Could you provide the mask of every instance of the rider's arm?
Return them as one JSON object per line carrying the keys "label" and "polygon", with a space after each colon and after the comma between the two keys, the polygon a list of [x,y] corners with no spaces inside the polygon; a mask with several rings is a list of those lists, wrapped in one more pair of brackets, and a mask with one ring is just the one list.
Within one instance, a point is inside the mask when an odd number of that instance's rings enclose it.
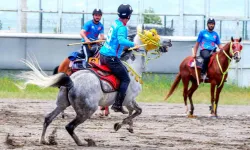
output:
{"label": "rider's arm", "polygon": [[193,56],[194,58],[197,54],[197,51],[199,46],[199,42],[196,42],[194,48],[194,56]]}
{"label": "rider's arm", "polygon": [[82,29],[80,32],[81,37],[84,38],[85,42],[89,42],[90,41],[87,37],[86,35],[86,31]]}
{"label": "rider's arm", "polygon": [[202,40],[202,34],[203,36],[202,32],[203,31],[201,31],[198,36],[197,40],[194,47],[194,56],[193,57],[197,55],[197,51],[198,51],[199,44]]}
{"label": "rider's arm", "polygon": [[222,46],[224,45],[220,44],[218,45],[219,49],[222,49],[224,47]]}
{"label": "rider's arm", "polygon": [[80,32],[81,37],[86,41],[84,42],[89,42],[90,41],[87,37],[86,31],[87,32],[90,26],[90,24],[86,23],[87,24],[83,24],[85,25],[83,26],[81,31]]}
{"label": "rider's arm", "polygon": [[118,39],[118,43],[121,45],[129,47],[134,47],[135,46],[134,42],[129,41],[126,36],[127,34],[126,35],[127,31],[127,28],[125,27],[120,27],[117,32]]}

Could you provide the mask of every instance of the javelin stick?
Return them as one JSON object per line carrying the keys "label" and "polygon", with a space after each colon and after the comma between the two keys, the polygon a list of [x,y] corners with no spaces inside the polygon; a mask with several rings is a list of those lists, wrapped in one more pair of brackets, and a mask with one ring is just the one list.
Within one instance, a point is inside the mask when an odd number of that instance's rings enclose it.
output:
{"label": "javelin stick", "polygon": [[[196,61],[196,59],[194,59],[194,62],[195,72],[197,83],[198,86],[199,84],[199,80],[197,68]],[[192,47],[192,51],[194,57],[194,49]]]}
{"label": "javelin stick", "polygon": [[97,40],[95,41],[87,42],[73,43],[66,45],[69,46],[80,45],[85,44],[89,44],[101,42],[104,42],[106,40]]}
{"label": "javelin stick", "polygon": [[[131,48],[127,49],[129,50],[133,50],[137,48],[138,47],[133,47]],[[143,47],[147,45],[148,44],[141,44],[143,45],[139,45],[139,47]]]}

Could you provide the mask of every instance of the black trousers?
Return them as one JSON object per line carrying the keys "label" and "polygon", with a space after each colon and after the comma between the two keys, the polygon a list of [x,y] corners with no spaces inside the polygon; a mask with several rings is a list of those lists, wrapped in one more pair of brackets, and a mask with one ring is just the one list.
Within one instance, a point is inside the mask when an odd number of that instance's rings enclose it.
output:
{"label": "black trousers", "polygon": [[211,52],[211,50],[204,49],[200,51],[200,56],[204,59],[202,68],[201,73],[204,74],[206,73],[208,68],[208,64],[210,60]]}
{"label": "black trousers", "polygon": [[125,97],[126,92],[130,81],[129,75],[127,69],[122,63],[120,59],[114,56],[108,56],[100,55],[100,60],[102,65],[107,65],[115,76],[120,80],[120,86],[118,91],[121,95]]}
{"label": "black trousers", "polygon": [[[78,57],[83,58],[83,59],[87,57],[86,56],[87,54],[88,59],[90,57],[92,57],[96,54],[99,49],[99,46],[96,44],[92,44],[91,47],[91,49],[89,49],[88,45],[82,45],[81,48],[80,53],[78,53]],[[85,54],[84,50],[84,46],[86,50],[86,54]]]}

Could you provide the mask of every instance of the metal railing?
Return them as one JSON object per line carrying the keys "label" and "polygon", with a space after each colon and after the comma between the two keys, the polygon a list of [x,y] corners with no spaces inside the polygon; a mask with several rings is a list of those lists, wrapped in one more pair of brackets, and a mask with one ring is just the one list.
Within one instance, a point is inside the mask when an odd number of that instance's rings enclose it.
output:
{"label": "metal railing", "polygon": [[[43,10],[41,7],[41,1],[39,4],[39,10],[22,9],[19,5],[17,9],[0,9],[0,12],[4,13],[0,14],[0,19],[4,30],[10,30],[14,28],[13,32],[22,32],[22,20],[21,22],[22,15],[27,18],[23,32],[42,33],[55,33],[59,34],[64,33],[72,33],[79,34],[79,30],[85,22],[91,18],[92,12],[76,11],[64,11],[62,7],[63,0],[57,0],[57,10]],[[182,10],[177,14],[157,13],[152,14],[148,13],[142,13],[144,8],[140,5],[137,13],[134,13],[129,24],[135,26],[139,24],[144,23],[143,15],[156,15],[161,17],[162,23],[162,27],[164,31],[161,35],[168,35],[167,28],[175,29],[171,35],[176,36],[198,36],[199,31],[206,28],[206,21],[208,17],[214,17],[216,20],[216,26],[215,31],[217,31],[223,40],[227,40],[232,36],[228,34],[236,36],[240,36],[244,39],[248,39],[249,35],[248,31],[249,29],[248,23],[250,19],[247,14],[246,17],[214,16],[209,16],[209,0],[206,0],[206,6],[204,6],[205,12],[203,13],[190,14],[186,13]],[[105,12],[103,15],[102,22],[105,28],[105,34],[109,29],[111,23],[117,16],[117,12]],[[4,17],[9,13],[15,13],[16,17]],[[179,0],[180,8],[186,9],[182,7],[184,0]],[[102,0],[98,0],[98,7],[104,2]],[[34,14],[38,16],[34,17],[30,17],[30,15],[34,15]],[[17,0],[19,4],[22,0]],[[138,0],[143,2],[144,0]],[[248,2],[250,0],[244,0]],[[248,6],[246,10],[249,10]]]}

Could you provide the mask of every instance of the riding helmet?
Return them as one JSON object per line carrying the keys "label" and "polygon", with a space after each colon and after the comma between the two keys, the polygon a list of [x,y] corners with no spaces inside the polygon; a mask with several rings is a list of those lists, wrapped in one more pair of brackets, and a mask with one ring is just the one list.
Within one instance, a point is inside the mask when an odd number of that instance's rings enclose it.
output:
{"label": "riding helmet", "polygon": [[215,22],[214,18],[209,18],[207,22],[207,24],[211,23],[215,24]]}
{"label": "riding helmet", "polygon": [[118,8],[118,16],[123,19],[130,19],[130,17],[133,11],[131,6],[128,4],[121,4]]}
{"label": "riding helmet", "polygon": [[95,10],[94,8],[92,15],[98,14],[96,15],[102,15],[102,13],[101,9],[96,8]]}

